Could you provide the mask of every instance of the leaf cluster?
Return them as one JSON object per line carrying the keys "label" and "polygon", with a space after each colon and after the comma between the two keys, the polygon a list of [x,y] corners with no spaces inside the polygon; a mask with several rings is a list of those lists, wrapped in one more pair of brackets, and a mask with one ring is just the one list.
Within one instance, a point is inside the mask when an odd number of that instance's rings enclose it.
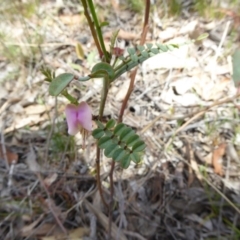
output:
{"label": "leaf cluster", "polygon": [[104,150],[104,155],[109,158],[111,158],[115,161],[120,163],[121,166],[125,169],[129,167],[131,161],[138,163],[140,162],[142,153],[146,146],[145,144],[135,132],[133,129],[127,126],[123,123],[116,124],[115,120],[111,119],[104,125],[98,121],[98,128],[92,132],[93,137],[97,140],[98,147]]}
{"label": "leaf cluster", "polygon": [[[143,62],[149,58],[157,54],[173,50],[180,46],[172,44],[168,45],[157,44],[154,46],[150,42],[144,46],[140,45],[135,48],[128,48],[127,50],[129,55],[125,57],[121,56],[117,57],[122,61],[118,66],[115,67],[108,63],[104,62],[100,62],[94,65],[90,74],[86,77],[78,78],[78,81],[87,81],[93,78],[105,78],[112,82],[124,73],[130,70]],[[54,78],[50,82],[49,92],[51,96],[56,96],[63,92],[70,82],[74,79],[74,75],[70,73],[64,73]],[[117,33],[113,34],[113,40],[110,47],[111,52],[113,48],[113,44],[116,39]]]}

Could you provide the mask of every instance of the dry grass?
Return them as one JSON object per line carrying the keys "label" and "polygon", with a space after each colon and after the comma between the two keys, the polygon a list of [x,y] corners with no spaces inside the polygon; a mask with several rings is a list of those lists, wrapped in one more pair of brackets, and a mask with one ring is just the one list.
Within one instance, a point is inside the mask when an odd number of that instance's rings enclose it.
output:
{"label": "dry grass", "polygon": [[[207,30],[210,36],[197,45],[189,45],[172,54],[160,56],[142,64],[136,79],[136,85],[124,117],[124,122],[135,129],[145,140],[147,147],[143,160],[138,166],[131,165],[129,169],[124,171],[117,166],[114,177],[115,183],[115,207],[112,214],[113,220],[112,231],[114,239],[240,239],[239,175],[240,159],[239,101],[235,95],[235,90],[231,82],[229,57],[236,44],[231,35],[232,28],[228,23],[229,17],[207,23],[197,15],[186,20],[180,17],[178,21],[164,18],[165,12],[153,7],[148,42],[186,41],[195,34],[199,35]],[[89,239],[106,239],[108,226],[108,213],[101,201],[96,187],[95,174],[95,149],[94,140],[90,136],[85,152],[80,147],[82,143],[81,137],[70,138],[67,133],[63,112],[67,101],[61,97],[55,99],[48,96],[48,84],[44,83],[40,68],[45,65],[59,73],[72,72],[79,76],[86,75],[97,60],[96,50],[83,17],[82,10],[74,1],[58,6],[49,0],[33,5],[31,1],[24,8],[17,3],[2,15],[1,46],[4,54],[0,58],[0,70],[2,74],[0,81],[0,122],[1,132],[0,171],[0,239],[68,239],[80,238]],[[110,26],[106,28],[106,35],[118,27],[122,29],[119,46],[134,45],[138,43],[141,26],[140,22],[141,16],[123,7],[121,14],[110,10],[110,3],[103,1],[104,6],[97,10],[105,13],[104,20],[110,21]],[[69,91],[81,101],[88,101],[95,114],[99,106],[100,86],[97,80],[81,84],[72,84]],[[105,116],[116,118],[129,83],[128,74],[114,82],[110,91]],[[101,175],[105,198],[109,200],[109,185],[108,174],[110,167],[110,160],[102,157],[101,166]],[[85,55],[85,59],[79,59],[75,51],[76,42],[80,42]],[[226,49],[226,43],[231,39],[231,49]],[[6,2],[1,11],[9,8]],[[215,29],[219,30],[217,35]]]}

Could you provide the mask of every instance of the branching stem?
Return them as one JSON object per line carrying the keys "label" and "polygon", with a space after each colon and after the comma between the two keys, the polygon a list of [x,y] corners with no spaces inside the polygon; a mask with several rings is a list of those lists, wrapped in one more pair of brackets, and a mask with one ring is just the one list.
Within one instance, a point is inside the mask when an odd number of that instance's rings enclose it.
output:
{"label": "branching stem", "polygon": [[[112,160],[110,174],[110,194],[109,213],[109,238],[111,235],[111,226],[112,222],[111,213],[113,206],[114,185],[113,178],[113,174],[115,166],[115,162],[116,161]],[[128,91],[122,104],[118,120],[118,122],[122,122],[123,114],[130,96],[133,90],[134,85],[135,81],[136,74],[137,72],[137,67],[131,74],[131,80],[129,86]],[[146,37],[148,28],[148,23],[150,8],[150,0],[146,0],[145,5],[145,14],[143,27],[142,34],[140,42],[140,45],[143,45],[145,42]]]}
{"label": "branching stem", "polygon": [[106,63],[107,62],[108,62],[109,57],[105,47],[105,43],[104,42],[102,33],[100,25],[96,14],[94,5],[92,1],[93,0],[88,0],[88,3],[90,11],[92,15],[94,24],[96,28],[97,35],[100,43],[101,49],[104,55]]}
{"label": "branching stem", "polygon": [[99,56],[102,56],[102,52],[101,47],[99,43],[98,36],[92,20],[90,15],[89,14],[88,10],[87,1],[85,0],[81,0],[84,10],[84,15],[85,15],[89,25],[92,35],[94,39],[94,41],[98,50]]}

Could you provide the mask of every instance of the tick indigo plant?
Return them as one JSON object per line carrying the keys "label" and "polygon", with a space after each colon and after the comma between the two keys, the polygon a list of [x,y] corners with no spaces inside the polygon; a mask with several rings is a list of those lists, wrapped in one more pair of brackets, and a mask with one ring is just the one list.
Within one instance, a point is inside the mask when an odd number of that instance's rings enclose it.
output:
{"label": "tick indigo plant", "polygon": [[[100,61],[94,66],[88,75],[78,78],[70,73],[64,73],[57,76],[48,69],[43,70],[43,74],[47,77],[44,79],[50,83],[49,90],[50,95],[55,96],[61,94],[67,98],[70,102],[66,107],[65,113],[68,126],[68,133],[73,135],[80,131],[83,135],[84,141],[87,134],[91,132],[96,141],[96,167],[98,187],[103,202],[109,210],[109,219],[110,219],[113,203],[113,175],[115,163],[119,163],[124,169],[129,167],[131,162],[138,163],[141,159],[144,150],[146,146],[144,142],[134,130],[122,123],[122,120],[129,97],[134,87],[134,83],[137,69],[136,66],[151,57],[162,52],[170,51],[179,46],[175,45],[148,44],[144,45],[148,27],[148,23],[150,4],[150,0],[145,0],[145,12],[143,29],[140,44],[135,48],[130,48],[126,49],[127,56],[123,57],[125,49],[115,47],[115,42],[119,31],[113,32],[109,49],[107,50],[103,39],[102,28],[108,24],[107,22],[99,23],[95,8],[92,0],[81,0],[91,33],[98,51]],[[103,87],[100,101],[99,116],[96,122],[97,128],[92,131],[92,116],[90,106],[85,102],[79,103],[75,98],[68,93],[67,89],[68,85],[72,80],[76,80],[80,82],[89,81],[94,78],[98,78],[103,81]],[[111,119],[105,125],[102,120],[103,113],[109,89],[114,81],[125,72],[129,71],[134,68],[130,75],[131,79],[128,91],[121,107],[118,120]],[[100,178],[100,152],[103,151],[105,156],[112,159],[110,174],[110,202],[107,203],[103,196]],[[111,232],[111,219],[108,226]]]}

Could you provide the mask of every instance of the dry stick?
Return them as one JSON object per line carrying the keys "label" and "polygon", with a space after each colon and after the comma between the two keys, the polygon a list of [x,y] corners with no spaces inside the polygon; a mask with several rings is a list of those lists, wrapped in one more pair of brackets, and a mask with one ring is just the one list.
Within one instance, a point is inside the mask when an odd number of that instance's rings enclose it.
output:
{"label": "dry stick", "polygon": [[54,110],[54,114],[50,130],[48,135],[46,144],[45,149],[45,155],[44,160],[46,164],[48,161],[48,157],[50,142],[52,136],[55,128],[57,115],[58,114],[57,110],[58,100],[57,102],[57,97],[55,97],[55,101],[54,106],[55,104]]}
{"label": "dry stick", "polygon": [[45,191],[47,195],[49,200],[49,204],[47,204],[48,207],[56,221],[59,226],[64,233],[66,235],[67,235],[67,231],[63,225],[61,221],[58,217],[51,205],[51,197],[49,192],[39,172],[35,172],[36,176],[37,176],[39,181],[41,185]]}
{"label": "dry stick", "polygon": [[[232,101],[238,97],[240,96],[240,93],[238,93],[232,97],[223,99],[224,100],[218,101],[207,107],[203,110],[199,112],[198,111],[193,113],[194,114],[190,114],[194,116],[192,117],[188,120],[188,121],[178,128],[174,134],[174,136],[181,131],[188,125],[196,119],[197,119],[203,115],[209,110],[214,107],[228,102]],[[165,147],[166,150],[171,143],[172,141],[172,138],[170,138]]]}
{"label": "dry stick", "polygon": [[[159,114],[153,121],[148,124],[142,129],[141,134],[145,133],[148,129],[152,127],[156,122],[162,118],[168,120],[172,120],[185,119],[190,117],[194,117],[196,114],[200,113],[198,109],[197,111],[194,112],[184,116],[184,115],[175,116],[166,114]],[[217,105],[220,105],[236,99],[236,98],[240,96],[240,94],[238,94],[230,98],[225,98],[224,100],[220,101],[218,101],[209,106],[208,106],[203,110],[200,112],[204,111],[205,112],[211,108]],[[185,125],[186,123],[179,128],[181,128],[180,131],[183,129],[182,126],[186,127],[188,124],[192,122],[191,120],[187,125]],[[239,106],[234,105],[237,107]],[[179,130],[178,131],[179,133]]]}
{"label": "dry stick", "polygon": [[[214,190],[226,201],[229,205],[235,209],[238,214],[240,214],[240,209],[226,196],[216,187],[208,180],[205,176],[201,175],[201,178]],[[191,165],[187,160],[183,159],[181,160],[187,165],[189,165],[187,166],[193,169],[193,170],[198,176],[200,171],[198,165],[197,168],[198,173],[197,171],[196,173],[196,169],[192,168],[192,166]]]}
{"label": "dry stick", "polygon": [[100,170],[100,149],[101,148],[97,147],[96,158],[96,167],[97,181],[97,185],[101,199],[106,208],[109,208],[109,205],[107,204],[103,195],[102,184],[101,185]]}
{"label": "dry stick", "polygon": [[[137,68],[135,68],[130,75],[131,79],[129,86],[128,91],[126,95],[122,104],[118,120],[119,123],[122,122],[123,115],[128,101],[131,94],[134,88],[135,79],[137,71]],[[116,161],[112,160],[110,174],[109,176],[110,180],[110,194],[109,213],[109,236],[111,236],[111,227],[112,221],[111,214],[113,202],[114,187],[113,178],[113,174],[115,166],[115,162]],[[148,29],[149,16],[150,8],[150,0],[146,0],[145,8],[145,12],[143,28],[142,35],[140,41],[140,45],[143,45],[145,42]]]}

